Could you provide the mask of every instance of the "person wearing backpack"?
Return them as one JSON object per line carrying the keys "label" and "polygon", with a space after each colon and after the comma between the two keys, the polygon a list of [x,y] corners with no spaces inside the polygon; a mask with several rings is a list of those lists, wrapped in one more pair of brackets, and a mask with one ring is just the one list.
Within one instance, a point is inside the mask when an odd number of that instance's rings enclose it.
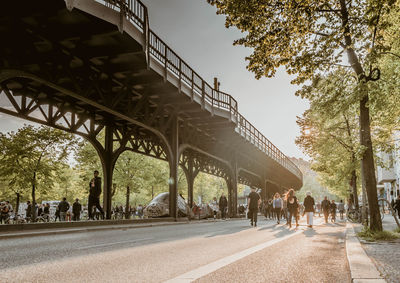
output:
{"label": "person wearing backpack", "polygon": [[291,228],[292,222],[292,218],[295,217],[296,223],[296,227],[298,227],[298,210],[299,206],[297,198],[294,194],[294,190],[292,189],[290,189],[287,194],[286,196],[288,213],[288,222],[289,228]]}
{"label": "person wearing backpack", "polygon": [[60,221],[66,221],[67,210],[68,211],[70,207],[70,206],[68,202],[67,203],[65,196],[61,202],[60,202],[58,206],[60,213]]}

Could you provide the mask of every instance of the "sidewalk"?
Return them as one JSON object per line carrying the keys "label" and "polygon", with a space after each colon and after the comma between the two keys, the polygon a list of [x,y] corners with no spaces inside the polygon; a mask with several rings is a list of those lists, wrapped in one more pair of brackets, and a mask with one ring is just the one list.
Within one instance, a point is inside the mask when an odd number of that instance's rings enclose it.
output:
{"label": "sidewalk", "polygon": [[[400,261],[398,260],[400,257],[400,239],[389,242],[371,242],[361,241],[361,245],[378,270],[389,283],[396,283],[400,282]],[[394,219],[391,215],[385,215],[383,222],[383,226],[384,230],[392,231],[398,227]],[[361,231],[362,227],[361,225],[355,225],[354,229],[358,232]]]}
{"label": "sidewalk", "polygon": [[[172,218],[163,218],[159,219],[144,219],[140,221],[119,220],[115,221],[111,220],[97,221],[64,222],[48,223],[36,223],[26,224],[10,225],[0,225],[0,240],[5,239],[38,236],[44,236],[62,234],[73,233],[92,232],[105,230],[126,229],[132,229],[153,227],[175,225],[205,223],[219,221],[226,221],[221,219],[213,220],[215,219],[194,220],[188,221],[187,218],[181,218],[176,221]],[[227,220],[229,221],[242,219],[240,218],[234,218]]]}

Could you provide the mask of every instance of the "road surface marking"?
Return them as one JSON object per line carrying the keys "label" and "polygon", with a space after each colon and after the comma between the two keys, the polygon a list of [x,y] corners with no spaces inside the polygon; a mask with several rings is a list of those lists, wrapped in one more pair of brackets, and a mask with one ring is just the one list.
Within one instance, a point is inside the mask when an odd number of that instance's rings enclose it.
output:
{"label": "road surface marking", "polygon": [[280,242],[288,239],[294,236],[304,232],[304,230],[298,230],[298,231],[280,238],[277,238],[269,241],[244,250],[235,254],[226,257],[216,261],[193,270],[183,274],[179,276],[164,282],[165,283],[185,283],[192,282],[213,272],[219,269],[237,261],[250,255]]}
{"label": "road surface marking", "polygon": [[95,245],[79,247],[77,248],[78,250],[94,248],[99,247],[104,247],[118,244],[133,243],[139,242],[142,241],[151,240],[155,238],[142,238],[144,239],[139,239],[127,241],[114,242],[110,243],[99,244]]}

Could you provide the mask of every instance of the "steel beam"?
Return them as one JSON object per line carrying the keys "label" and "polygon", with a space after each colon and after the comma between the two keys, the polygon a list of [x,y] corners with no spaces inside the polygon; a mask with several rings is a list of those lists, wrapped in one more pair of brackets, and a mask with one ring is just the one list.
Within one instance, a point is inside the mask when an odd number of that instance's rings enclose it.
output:
{"label": "steel beam", "polygon": [[171,127],[170,142],[171,154],[169,154],[168,159],[170,168],[169,191],[169,206],[170,216],[176,219],[178,217],[177,208],[177,203],[178,181],[178,177],[179,155],[179,123],[178,118],[176,114],[172,121]]}
{"label": "steel beam", "polygon": [[106,219],[111,219],[112,194],[112,182],[113,172],[116,160],[115,160],[113,152],[113,128],[110,126],[105,126],[105,140],[104,151],[102,160],[103,170],[103,176],[104,180],[103,187],[103,205],[106,215]]}

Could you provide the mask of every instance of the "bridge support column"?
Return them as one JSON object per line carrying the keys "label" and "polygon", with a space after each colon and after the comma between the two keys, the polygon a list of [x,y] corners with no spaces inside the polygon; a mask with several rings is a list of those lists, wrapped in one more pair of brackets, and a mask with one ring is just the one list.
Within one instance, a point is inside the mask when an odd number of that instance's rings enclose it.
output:
{"label": "bridge support column", "polygon": [[109,126],[105,126],[105,138],[104,151],[102,160],[103,164],[103,180],[104,178],[103,187],[103,208],[105,212],[106,219],[111,219],[112,194],[112,184],[113,172],[115,164],[115,160],[113,152],[113,128]]}
{"label": "bridge support column", "polygon": [[238,213],[237,208],[237,197],[238,186],[237,188],[238,182],[238,172],[236,160],[233,163],[233,169],[231,173],[231,176],[227,178],[228,194],[228,213],[230,217],[237,217]]}
{"label": "bridge support column", "polygon": [[177,219],[178,215],[177,210],[177,203],[178,181],[178,177],[179,155],[179,125],[178,118],[176,115],[173,119],[172,124],[169,142],[171,150],[171,156],[169,156],[170,175],[169,182],[169,211],[170,217]]}
{"label": "bridge support column", "polygon": [[187,167],[182,167],[185,174],[187,180],[188,190],[188,204],[191,209],[193,206],[193,197],[194,181],[197,176],[199,172],[199,170],[194,167],[194,159],[192,155],[192,154],[189,153],[188,158],[188,162]]}

